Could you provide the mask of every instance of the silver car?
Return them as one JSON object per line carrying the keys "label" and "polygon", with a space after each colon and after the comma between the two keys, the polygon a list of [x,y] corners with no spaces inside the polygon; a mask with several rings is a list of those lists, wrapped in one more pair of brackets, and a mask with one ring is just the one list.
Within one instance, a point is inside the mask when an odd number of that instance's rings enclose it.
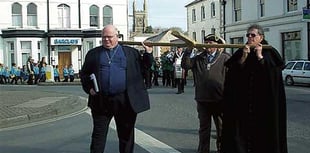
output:
{"label": "silver car", "polygon": [[301,83],[310,84],[310,61],[304,60],[298,60],[294,61],[288,61],[286,65],[284,71],[283,69],[282,76],[284,81],[286,85],[293,85],[296,83]]}

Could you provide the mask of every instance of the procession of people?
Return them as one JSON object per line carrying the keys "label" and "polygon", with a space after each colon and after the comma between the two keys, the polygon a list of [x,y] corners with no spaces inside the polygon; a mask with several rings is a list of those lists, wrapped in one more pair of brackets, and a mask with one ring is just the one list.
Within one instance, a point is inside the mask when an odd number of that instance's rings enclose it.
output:
{"label": "procession of people", "polygon": [[[101,34],[103,45],[90,49],[87,53],[79,75],[83,89],[88,95],[88,105],[91,110],[93,131],[91,136],[90,153],[100,153],[104,152],[110,120],[114,117],[116,123],[119,142],[119,153],[133,153],[135,138],[134,131],[137,115],[150,109],[150,100],[148,91],[154,88],[176,88],[176,94],[182,94],[187,91],[183,89],[187,85],[188,73],[195,82],[191,87],[195,88],[194,99],[196,103],[199,123],[197,131],[199,139],[197,146],[197,153],[210,153],[211,126],[214,122],[216,129],[216,153],[287,153],[286,97],[282,77],[282,70],[285,64],[278,51],[274,48],[264,48],[268,43],[262,27],[256,23],[248,27],[245,35],[247,40],[243,47],[232,53],[226,52],[224,48],[216,47],[204,47],[198,48],[177,46],[163,53],[159,56],[154,56],[152,46],[141,43],[144,49],[142,54],[138,49],[124,45],[118,43],[118,28],[111,24],[104,27]],[[34,62],[33,58],[29,56],[25,65],[19,66],[14,63],[10,67],[0,63],[0,84],[26,84],[31,85],[46,81],[47,62],[44,56],[40,61]],[[53,65],[53,81],[60,82],[63,77],[62,82],[73,82],[75,78],[75,72],[72,64],[66,65],[60,70],[58,65]],[[227,42],[221,37],[215,34],[209,34],[204,37],[204,44],[223,45]],[[61,70],[64,76],[59,76]]]}

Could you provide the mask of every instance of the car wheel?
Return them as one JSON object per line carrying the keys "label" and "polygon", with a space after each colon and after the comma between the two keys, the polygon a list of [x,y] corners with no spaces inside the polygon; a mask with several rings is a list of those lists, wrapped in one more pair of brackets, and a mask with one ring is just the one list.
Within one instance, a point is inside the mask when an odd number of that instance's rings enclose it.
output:
{"label": "car wheel", "polygon": [[287,76],[285,80],[286,85],[290,85],[288,86],[294,85],[294,81],[292,77],[291,76]]}

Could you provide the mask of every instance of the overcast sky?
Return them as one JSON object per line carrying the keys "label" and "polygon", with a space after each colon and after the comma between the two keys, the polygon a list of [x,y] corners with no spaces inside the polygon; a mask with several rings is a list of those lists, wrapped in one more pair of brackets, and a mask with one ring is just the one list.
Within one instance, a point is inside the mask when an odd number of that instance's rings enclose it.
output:
{"label": "overcast sky", "polygon": [[[184,6],[195,0],[148,0],[148,7],[149,15],[148,13],[149,23],[147,23],[153,27],[153,28],[158,27],[166,28],[175,27],[179,27],[186,31],[186,8]],[[143,7],[143,1],[145,0],[136,0],[137,9],[142,11]],[[128,9],[132,11],[132,6],[133,0],[129,0],[129,4],[131,8]],[[128,13],[132,14],[131,11]]]}

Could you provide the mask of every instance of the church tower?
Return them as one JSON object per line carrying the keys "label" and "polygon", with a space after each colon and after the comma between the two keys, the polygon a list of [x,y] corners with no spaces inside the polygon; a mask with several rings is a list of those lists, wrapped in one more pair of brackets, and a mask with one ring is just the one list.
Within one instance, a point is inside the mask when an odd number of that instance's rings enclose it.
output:
{"label": "church tower", "polygon": [[140,33],[144,33],[146,29],[146,28],[148,25],[148,9],[147,0],[144,0],[143,6],[143,10],[137,10],[136,4],[136,0],[134,0],[133,3],[133,32],[136,34]]}

